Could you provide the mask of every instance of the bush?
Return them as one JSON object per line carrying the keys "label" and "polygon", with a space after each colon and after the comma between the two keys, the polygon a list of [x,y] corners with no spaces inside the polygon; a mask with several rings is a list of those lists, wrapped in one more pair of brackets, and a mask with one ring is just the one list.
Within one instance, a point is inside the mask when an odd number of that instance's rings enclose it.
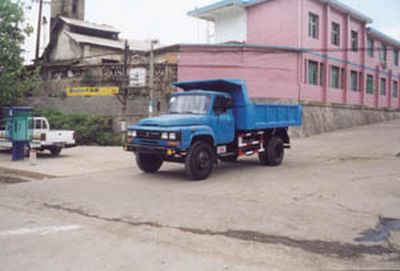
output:
{"label": "bush", "polygon": [[35,110],[35,115],[46,117],[50,123],[51,129],[62,130],[74,130],[76,138],[77,144],[82,145],[93,145],[114,146],[121,145],[121,137],[112,133],[112,120],[110,117],[87,114],[66,114],[51,108],[45,109]]}

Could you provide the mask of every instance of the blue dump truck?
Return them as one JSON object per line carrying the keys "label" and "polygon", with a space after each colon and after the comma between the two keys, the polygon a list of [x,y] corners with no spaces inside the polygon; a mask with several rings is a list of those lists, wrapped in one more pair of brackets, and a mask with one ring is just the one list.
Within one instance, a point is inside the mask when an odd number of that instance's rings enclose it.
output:
{"label": "blue dump truck", "polygon": [[302,125],[302,105],[254,104],[249,97],[245,81],[234,79],[218,79],[211,80],[184,82],[178,82],[173,85],[183,90],[172,95],[165,115],[141,120],[135,125],[128,127],[127,136],[128,140],[124,150],[136,153],[136,161],[139,168],[146,173],[154,173],[158,171],[164,162],[175,162],[184,164],[187,176],[193,180],[202,180],[208,177],[219,160],[225,162],[235,162],[239,157],[258,154],[261,165],[277,166],[282,163],[284,155],[284,149],[290,148],[290,141],[288,133],[288,127]]}

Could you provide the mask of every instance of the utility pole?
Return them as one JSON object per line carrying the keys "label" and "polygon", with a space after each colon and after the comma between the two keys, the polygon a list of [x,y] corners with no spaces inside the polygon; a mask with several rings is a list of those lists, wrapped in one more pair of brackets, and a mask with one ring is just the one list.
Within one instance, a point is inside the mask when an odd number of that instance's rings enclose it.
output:
{"label": "utility pole", "polygon": [[40,0],[39,3],[39,9],[38,22],[37,29],[36,46],[35,61],[37,62],[39,58],[40,46],[41,29],[42,21],[42,16],[43,4],[43,0]]}
{"label": "utility pole", "polygon": [[125,144],[127,140],[126,132],[127,130],[127,111],[128,91],[129,80],[128,75],[128,65],[130,49],[129,47],[128,40],[126,40],[125,43],[124,51],[124,55],[123,80],[123,85],[122,83],[123,89],[122,97],[121,101],[122,105],[121,112],[122,118],[121,122],[122,140],[123,144]]}
{"label": "utility pole", "polygon": [[149,96],[150,96],[148,112],[149,110],[149,117],[151,117],[153,116],[154,106],[154,75],[155,71],[154,49],[154,45],[158,43],[158,40],[151,40],[150,56],[149,79]]}

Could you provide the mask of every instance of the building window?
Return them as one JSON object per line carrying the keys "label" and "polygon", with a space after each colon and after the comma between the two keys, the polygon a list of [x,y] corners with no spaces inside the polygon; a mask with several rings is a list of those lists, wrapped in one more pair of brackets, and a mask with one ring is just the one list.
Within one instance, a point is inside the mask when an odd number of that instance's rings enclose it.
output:
{"label": "building window", "polygon": [[312,61],[308,61],[308,83],[314,85],[318,85],[318,62]]}
{"label": "building window", "polygon": [[331,36],[332,44],[338,46],[340,45],[340,25],[334,22],[332,24],[332,29]]}
{"label": "building window", "polygon": [[351,31],[351,45],[352,51],[357,52],[358,52],[358,32],[354,31]]}
{"label": "building window", "polygon": [[331,66],[330,73],[330,84],[331,88],[336,88],[336,89],[340,88],[340,81],[341,83],[340,76],[340,68],[336,66]]}
{"label": "building window", "polygon": [[387,46],[384,44],[381,45],[381,50],[380,57],[381,61],[385,63],[387,62]]}
{"label": "building window", "polygon": [[371,75],[367,75],[367,83],[366,92],[369,94],[374,94],[374,77]]}
{"label": "building window", "polygon": [[72,5],[72,11],[73,13],[77,13],[78,7],[78,0],[73,0]]}
{"label": "building window", "polygon": [[394,98],[398,98],[398,83],[397,81],[393,81],[392,90],[392,97]]}
{"label": "building window", "polygon": [[398,50],[394,50],[393,53],[394,63],[397,67],[399,64],[399,52]]}
{"label": "building window", "polygon": [[382,96],[386,96],[386,80],[385,78],[381,78],[380,83],[380,95]]}
{"label": "building window", "polygon": [[319,19],[318,15],[311,13],[309,13],[309,37],[313,38],[318,39],[319,27]]}
{"label": "building window", "polygon": [[374,40],[372,38],[368,38],[367,43],[367,47],[368,55],[369,57],[373,57],[374,55]]}
{"label": "building window", "polygon": [[359,87],[358,85],[359,83],[359,75],[357,71],[351,71],[351,90],[354,91],[358,91]]}

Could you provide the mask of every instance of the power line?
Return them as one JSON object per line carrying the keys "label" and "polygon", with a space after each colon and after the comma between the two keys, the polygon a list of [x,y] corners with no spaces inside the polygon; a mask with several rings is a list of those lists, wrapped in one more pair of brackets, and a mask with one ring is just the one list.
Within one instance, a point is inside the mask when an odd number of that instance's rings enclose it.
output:
{"label": "power line", "polygon": [[42,18],[43,4],[43,0],[40,0],[39,3],[39,9],[38,18],[37,29],[36,46],[35,57],[35,61],[37,62],[39,58],[40,45],[41,31]]}

